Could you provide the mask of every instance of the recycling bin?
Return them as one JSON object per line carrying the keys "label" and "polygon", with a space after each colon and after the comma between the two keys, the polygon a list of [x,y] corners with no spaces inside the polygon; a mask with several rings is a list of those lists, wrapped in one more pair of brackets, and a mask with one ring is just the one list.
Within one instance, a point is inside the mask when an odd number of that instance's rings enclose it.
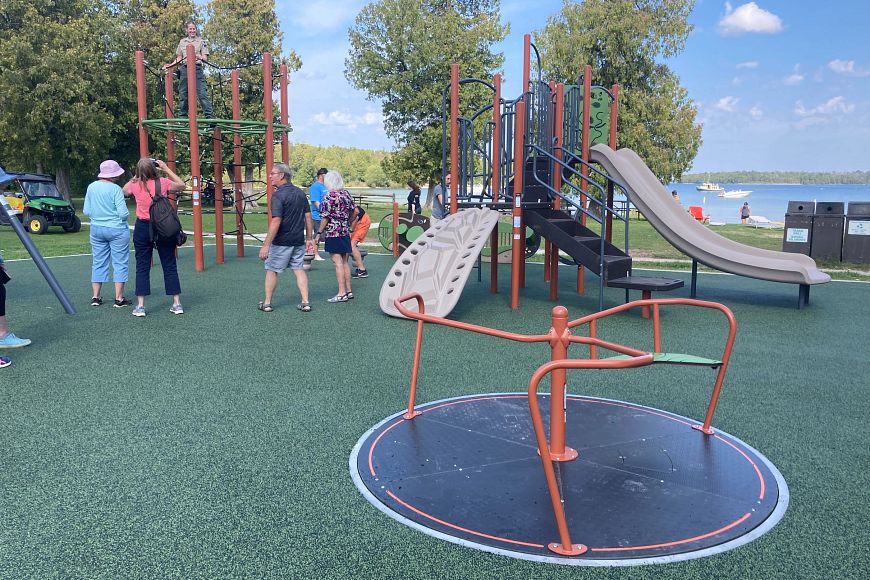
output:
{"label": "recycling bin", "polygon": [[810,255],[813,230],[813,215],[815,211],[815,202],[809,201],[789,201],[785,216],[783,246],[783,251]]}
{"label": "recycling bin", "polygon": [[827,259],[841,261],[845,221],[845,204],[841,202],[817,202],[815,212],[813,216],[813,230],[810,256],[815,259]]}
{"label": "recycling bin", "polygon": [[842,258],[844,262],[850,262],[864,264],[870,263],[870,201],[849,202],[846,218],[845,232],[843,244]]}

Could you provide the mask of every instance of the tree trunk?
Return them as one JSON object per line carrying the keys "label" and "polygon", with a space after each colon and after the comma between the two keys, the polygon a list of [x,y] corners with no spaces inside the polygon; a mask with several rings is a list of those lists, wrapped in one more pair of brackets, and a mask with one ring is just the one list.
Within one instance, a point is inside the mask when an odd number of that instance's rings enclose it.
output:
{"label": "tree trunk", "polygon": [[245,166],[244,181],[242,184],[242,190],[244,202],[243,209],[254,208],[259,208],[257,201],[253,196],[254,190],[254,170],[252,166]]}
{"label": "tree trunk", "polygon": [[434,197],[433,192],[435,185],[434,181],[430,180],[428,185],[427,196],[425,203],[423,206],[426,209],[431,209],[433,204]]}
{"label": "tree trunk", "polygon": [[56,178],[55,182],[60,194],[68,201],[70,200],[70,172],[68,168],[58,168],[56,174]]}

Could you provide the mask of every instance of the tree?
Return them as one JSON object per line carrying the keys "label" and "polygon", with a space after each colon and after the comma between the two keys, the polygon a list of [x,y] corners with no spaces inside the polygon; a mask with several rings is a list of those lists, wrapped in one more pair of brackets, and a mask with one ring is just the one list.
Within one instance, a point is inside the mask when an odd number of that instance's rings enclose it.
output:
{"label": "tree", "polygon": [[687,19],[694,6],[693,0],[587,0],[581,4],[565,0],[561,12],[549,18],[547,25],[535,35],[535,43],[541,53],[545,78],[575,84],[585,64],[591,64],[594,83],[608,87],[613,84],[620,84],[619,133],[619,146],[633,148],[664,183],[680,176],[691,164],[701,143],[701,126],[695,123],[697,108],[680,85],[678,77],[657,59],[671,57],[682,51],[687,37],[692,28]]}
{"label": "tree", "polygon": [[443,90],[450,80],[450,64],[462,63],[462,76],[488,80],[503,62],[503,55],[491,52],[492,45],[504,39],[509,29],[499,23],[499,0],[376,0],[362,9],[349,32],[350,52],[345,62],[347,79],[356,87],[367,91],[369,99],[382,99],[386,133],[397,142],[399,149],[389,162],[384,164],[387,175],[395,181],[428,180],[430,188],[441,171],[441,130]]}
{"label": "tree", "polygon": [[0,151],[8,168],[56,172],[60,192],[69,194],[70,171],[77,171],[92,177],[99,162],[128,129],[117,120],[130,105],[131,93],[127,84],[131,77],[125,71],[128,62],[121,51],[121,29],[117,20],[117,6],[96,0],[57,0],[34,3],[27,0],[4,0],[0,8],[0,68],[3,72],[3,81],[0,85]]}

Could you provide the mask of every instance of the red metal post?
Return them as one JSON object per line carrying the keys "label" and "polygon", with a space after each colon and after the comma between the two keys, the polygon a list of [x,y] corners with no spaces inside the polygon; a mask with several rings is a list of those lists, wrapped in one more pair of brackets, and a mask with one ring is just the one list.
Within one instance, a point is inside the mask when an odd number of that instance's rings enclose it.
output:
{"label": "red metal post", "polygon": [[[279,68],[280,80],[280,115],[281,125],[287,126],[289,119],[288,112],[289,108],[288,101],[288,70],[286,64],[282,63]],[[287,131],[282,129],[281,137],[282,157],[282,162],[289,165],[289,143]]]}
{"label": "red metal post", "polygon": [[197,108],[198,104],[196,78],[196,60],[193,44],[188,44],[186,56],[188,95],[188,118],[190,131],[191,171],[192,204],[193,208],[194,230],[195,270],[201,273],[204,269],[202,226],[201,192],[201,176],[198,125],[197,120]]}
{"label": "red metal post", "polygon": [[215,221],[216,259],[216,264],[223,264],[225,260],[224,249],[223,199],[223,172],[221,132],[220,128],[215,128],[213,137],[214,159],[214,179],[215,195],[214,199]]}
{"label": "red metal post", "polygon": [[[415,410],[416,389],[419,375],[420,355],[421,355],[424,320],[419,318],[417,328],[414,357],[413,361],[411,383],[409,391],[409,399],[407,411],[403,416],[404,419],[411,420],[423,413]],[[414,296],[416,299],[419,313],[425,314],[425,305],[422,297],[418,294]]]}
{"label": "red metal post", "polygon": [[459,100],[459,65],[454,62],[451,66],[451,88],[450,93],[451,107],[450,111],[451,117],[450,130],[451,140],[450,161],[451,165],[450,172],[451,176],[450,195],[450,213],[455,214],[458,210],[458,205],[456,192],[458,188],[458,122]]}
{"label": "red metal post", "polygon": [[525,98],[517,102],[515,110],[514,153],[514,198],[512,210],[512,257],[511,280],[511,308],[516,310],[519,306],[519,297],[521,266],[524,260],[524,239],[522,227],[522,191],[524,160]]}
{"label": "red metal post", "polygon": [[[173,70],[166,70],[164,76],[165,110],[165,118],[169,119],[174,118],[173,107],[174,100],[173,81]],[[167,164],[172,171],[177,173],[176,155],[175,148],[175,133],[172,131],[168,131],[167,134],[166,151],[167,149],[166,160]]]}
{"label": "red metal post", "polygon": [[[613,84],[611,90],[613,100],[610,107],[610,120],[609,147],[615,151],[617,148],[617,128],[618,106],[618,97],[619,85]],[[613,209],[614,187],[612,182],[608,182],[607,189],[607,204],[609,208]],[[608,212],[607,217],[607,241],[612,243],[612,223],[613,217],[612,213]],[[626,216],[629,216],[627,211]]]}
{"label": "red metal post", "polygon": [[140,50],[135,52],[135,67],[136,73],[137,95],[138,128],[139,146],[139,153],[140,157],[148,157],[149,153],[147,132],[142,122],[147,118],[146,89],[144,62],[144,52]]}
{"label": "red metal post", "polygon": [[[493,76],[494,93],[493,100],[493,134],[491,158],[492,175],[491,180],[492,199],[493,203],[497,203],[499,198],[500,185],[501,151],[501,133],[502,129],[501,108],[501,87],[502,77],[500,73]],[[499,236],[497,223],[490,237],[491,259],[490,271],[491,275],[491,282],[490,291],[494,294],[498,292],[498,246]]]}
{"label": "red metal post", "polygon": [[[238,131],[240,125],[234,124],[235,130],[233,139],[234,171],[233,177],[236,220],[236,229],[237,257],[244,257],[244,223],[242,219],[242,215],[244,210],[244,204],[242,198],[242,182],[241,166],[242,162],[241,153],[241,137]],[[234,121],[240,121],[240,100],[239,71],[237,69],[232,71],[231,75],[232,91],[232,113]]]}
{"label": "red metal post", "polygon": [[531,65],[530,61],[531,55],[531,38],[530,34],[525,34],[523,38],[524,39],[523,58],[523,69],[522,90],[524,94],[529,91],[530,75],[530,69]]}
{"label": "red metal post", "polygon": [[268,175],[272,170],[274,163],[274,138],[273,115],[272,78],[272,64],[271,53],[267,52],[263,54],[264,95],[263,99],[266,124],[265,140],[267,181],[267,203],[268,207],[267,211],[268,221],[270,222],[272,217],[271,208],[271,199],[273,191],[270,178]]}
{"label": "red metal post", "polygon": [[[553,461],[570,461],[578,457],[577,451],[565,445],[566,415],[566,371],[563,367],[551,371],[551,386],[550,409],[551,418],[550,433],[550,452]],[[562,306],[552,308],[552,323],[550,344],[551,350],[551,361],[564,361],[567,357],[567,348],[570,343],[570,337],[571,333],[567,326],[567,309]]]}

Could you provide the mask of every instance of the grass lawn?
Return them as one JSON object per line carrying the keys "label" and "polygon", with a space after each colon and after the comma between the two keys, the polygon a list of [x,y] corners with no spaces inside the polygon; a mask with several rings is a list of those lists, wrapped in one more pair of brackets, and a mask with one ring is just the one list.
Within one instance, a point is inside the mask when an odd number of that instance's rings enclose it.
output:
{"label": "grass lawn", "polygon": [[[644,220],[632,220],[629,224],[629,254],[645,267],[680,270],[691,270],[691,264],[688,258],[673,247]],[[76,234],[63,233],[62,228],[50,228],[44,235],[31,237],[44,256],[56,256],[89,253],[88,228],[83,226],[82,231]],[[782,230],[763,229],[737,224],[727,224],[710,228],[724,237],[746,245],[773,250],[782,250]],[[829,260],[819,260],[818,265],[835,279],[870,281],[870,264],[854,264]],[[27,258],[26,253],[9,226],[0,226],[0,244],[6,259]],[[263,238],[267,229],[267,219],[263,208],[244,214],[245,231]],[[385,215],[392,212],[392,205],[380,203],[367,203],[367,209],[374,225]],[[203,210],[203,232],[210,233],[215,231],[215,215],[212,208],[208,207]],[[193,231],[193,218],[188,204],[182,204],[181,221],[187,231]],[[224,233],[237,230],[235,213],[231,210],[224,213]],[[617,246],[622,247],[624,238],[624,225],[618,222],[614,226],[613,238]],[[375,228],[369,232],[366,242],[380,247],[376,232]],[[82,200],[76,200],[76,207],[82,207]],[[714,271],[702,266],[698,267],[703,271]],[[130,203],[132,217],[134,211]]]}

